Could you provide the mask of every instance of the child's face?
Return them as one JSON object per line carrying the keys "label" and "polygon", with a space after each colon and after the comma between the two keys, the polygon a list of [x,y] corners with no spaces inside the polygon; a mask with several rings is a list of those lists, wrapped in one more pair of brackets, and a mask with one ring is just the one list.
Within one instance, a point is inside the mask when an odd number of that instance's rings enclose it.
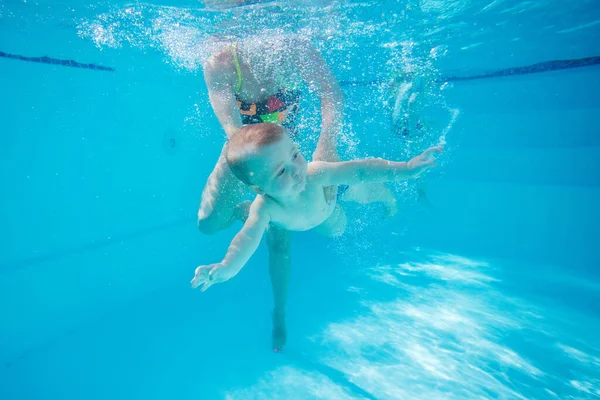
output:
{"label": "child's face", "polygon": [[254,185],[268,195],[282,197],[295,195],[304,190],[306,184],[307,162],[297,149],[295,145],[286,134],[278,141],[257,150],[256,154],[250,161],[248,166],[253,173],[252,178]]}

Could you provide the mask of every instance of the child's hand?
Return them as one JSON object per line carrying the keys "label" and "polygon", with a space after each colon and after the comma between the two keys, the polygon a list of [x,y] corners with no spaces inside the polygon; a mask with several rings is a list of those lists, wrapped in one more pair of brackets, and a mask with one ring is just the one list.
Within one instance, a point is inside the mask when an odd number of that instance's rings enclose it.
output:
{"label": "child's hand", "polygon": [[227,267],[219,263],[205,266],[199,266],[195,271],[195,276],[191,282],[192,288],[196,288],[202,284],[204,284],[201,289],[202,292],[206,291],[211,286],[216,283],[222,283],[232,278],[235,274]]}
{"label": "child's hand", "polygon": [[443,146],[435,146],[437,147],[432,147],[426,150],[420,155],[415,157],[408,162],[408,168],[411,173],[413,177],[417,177],[423,173],[436,166],[437,166],[435,156],[439,155],[443,150]]}

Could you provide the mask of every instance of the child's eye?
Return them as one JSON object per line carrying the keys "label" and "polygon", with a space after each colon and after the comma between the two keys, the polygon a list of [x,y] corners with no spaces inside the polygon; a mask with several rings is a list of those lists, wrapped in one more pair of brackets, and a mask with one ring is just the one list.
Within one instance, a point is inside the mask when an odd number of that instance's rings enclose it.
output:
{"label": "child's eye", "polygon": [[278,173],[277,175],[278,177],[283,175],[285,172],[285,168],[282,168]]}
{"label": "child's eye", "polygon": [[299,152],[296,152],[293,156],[293,160],[297,159],[297,158],[299,154]]}

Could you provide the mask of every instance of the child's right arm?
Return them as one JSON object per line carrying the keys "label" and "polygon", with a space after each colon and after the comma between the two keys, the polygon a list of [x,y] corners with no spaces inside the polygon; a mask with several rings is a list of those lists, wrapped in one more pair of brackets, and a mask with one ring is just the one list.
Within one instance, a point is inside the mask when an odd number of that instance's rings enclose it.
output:
{"label": "child's right arm", "polygon": [[335,163],[315,162],[311,163],[312,173],[318,176],[319,183],[325,185],[353,185],[365,182],[388,182],[405,180],[416,177],[428,170],[436,166],[435,155],[440,154],[444,148],[439,146],[427,149],[426,151],[407,162],[397,162],[380,159],[362,159]]}
{"label": "child's right arm", "polygon": [[202,284],[204,284],[201,291],[204,291],[214,284],[224,282],[235,276],[244,266],[256,250],[260,243],[262,236],[270,221],[270,217],[267,205],[262,197],[259,196],[255,199],[250,208],[248,217],[244,225],[240,231],[233,239],[224,258],[220,263],[203,266],[199,266],[195,272],[195,276],[191,282],[192,287],[196,288]]}

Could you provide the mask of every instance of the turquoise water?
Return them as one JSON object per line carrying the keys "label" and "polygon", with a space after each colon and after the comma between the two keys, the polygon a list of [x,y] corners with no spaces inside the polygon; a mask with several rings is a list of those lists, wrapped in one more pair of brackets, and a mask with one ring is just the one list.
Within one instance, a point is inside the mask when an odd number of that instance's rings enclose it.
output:
{"label": "turquoise water", "polygon": [[[180,1],[168,3],[0,2],[0,51],[15,55],[70,60],[113,68],[115,72],[0,58],[0,108],[3,118],[0,147],[2,250],[0,254],[0,399],[475,399],[592,399],[600,397],[600,294],[597,245],[600,234],[600,139],[596,122],[599,111],[600,67],[594,66],[465,81],[447,80],[540,63],[599,56],[600,8],[595,1],[463,1],[296,3],[255,6],[209,13],[195,2]],[[428,202],[419,199],[419,183],[391,185],[400,202],[399,216],[385,220],[380,206],[348,207],[352,222],[346,236],[333,242],[309,232],[295,234],[292,249],[293,271],[288,313],[288,346],[282,355],[270,352],[271,298],[264,245],[236,279],[202,294],[188,287],[195,267],[221,256],[236,228],[209,237],[198,233],[194,222],[202,188],[224,138],[208,103],[199,65],[211,48],[210,36],[234,35],[258,41],[291,33],[312,39],[342,83],[348,109],[339,151],[345,158],[375,156],[404,159],[429,145],[445,142],[447,151],[438,169],[422,179]],[[427,78],[422,134],[403,139],[391,130],[394,93],[388,80],[413,73]],[[318,128],[316,97],[308,93],[304,104],[302,148],[312,148]]]}

